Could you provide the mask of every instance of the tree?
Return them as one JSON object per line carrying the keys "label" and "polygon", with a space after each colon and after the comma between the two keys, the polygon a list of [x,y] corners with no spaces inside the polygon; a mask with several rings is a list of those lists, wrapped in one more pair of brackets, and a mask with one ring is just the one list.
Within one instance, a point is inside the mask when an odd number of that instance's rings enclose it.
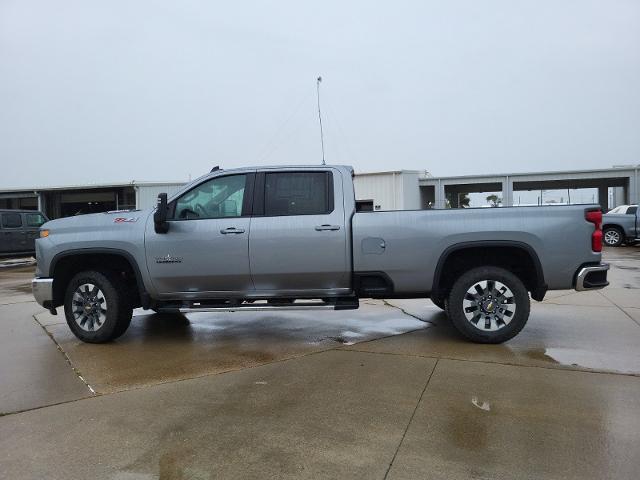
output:
{"label": "tree", "polygon": [[470,200],[471,200],[468,194],[469,193],[460,193],[459,196],[459,207],[464,208],[469,208],[470,206]]}
{"label": "tree", "polygon": [[502,203],[502,199],[496,195],[495,194],[491,194],[486,197],[487,202],[489,203],[491,207],[497,207]]}

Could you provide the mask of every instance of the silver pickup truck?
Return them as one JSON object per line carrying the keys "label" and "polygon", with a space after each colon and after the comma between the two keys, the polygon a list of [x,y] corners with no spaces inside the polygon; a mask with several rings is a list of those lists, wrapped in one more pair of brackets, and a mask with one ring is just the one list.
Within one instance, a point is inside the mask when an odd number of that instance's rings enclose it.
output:
{"label": "silver pickup truck", "polygon": [[356,212],[352,168],[344,166],[296,166],[215,170],[189,184],[171,198],[162,193],[154,210],[99,213],[49,221],[42,227],[36,244],[37,268],[32,290],[37,301],[53,313],[63,305],[67,323],[76,336],[85,342],[107,342],[125,333],[135,307],[163,312],[226,311],[277,309],[358,309],[359,298],[431,298],[463,335],[474,342],[499,343],[514,337],[528,321],[531,297],[540,302],[548,289],[598,289],[606,286],[608,265],[601,263],[601,210],[597,205],[370,212]]}
{"label": "silver pickup truck", "polygon": [[606,245],[616,247],[621,245],[626,242],[629,243],[640,239],[640,212],[637,205],[622,205],[615,208],[603,216],[603,240]]}

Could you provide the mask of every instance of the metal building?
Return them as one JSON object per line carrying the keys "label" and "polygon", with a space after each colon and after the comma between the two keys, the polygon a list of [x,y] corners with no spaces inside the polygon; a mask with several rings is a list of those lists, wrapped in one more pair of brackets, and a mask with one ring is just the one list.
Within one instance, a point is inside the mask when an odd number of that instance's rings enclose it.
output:
{"label": "metal building", "polygon": [[[538,191],[558,189],[582,189],[587,188],[598,189],[597,201],[605,211],[620,204],[636,204],[640,202],[640,165],[614,167],[605,169],[497,174],[450,177],[439,177],[421,178],[419,187],[423,192],[422,197],[436,208],[458,207],[457,198],[460,193],[491,192],[500,192],[503,206],[514,206],[514,193],[520,191]],[[612,188],[613,198],[608,194]]]}
{"label": "metal building", "polygon": [[426,204],[420,185],[421,181],[431,177],[427,171],[399,170],[395,171],[363,173],[357,173],[354,178],[354,184],[356,199],[358,203],[358,208],[363,211],[396,210],[410,210],[426,208]]}
{"label": "metal building", "polygon": [[[479,192],[496,192],[500,194],[503,206],[513,206],[516,192],[550,189],[571,189],[590,188],[597,189],[597,200],[605,210],[621,204],[640,203],[640,165],[615,167],[606,169],[481,175],[449,177],[433,177],[426,171],[399,170],[395,171],[363,173],[356,174],[354,180],[356,198],[359,211],[403,210],[435,208],[457,208],[461,195]],[[132,208],[143,209],[155,206],[157,195],[163,191],[171,195],[179,190],[186,182],[134,182],[0,190],[0,209],[12,208],[42,210],[50,219],[80,214]]]}
{"label": "metal building", "polygon": [[360,210],[395,210],[460,207],[459,200],[461,195],[485,192],[497,192],[501,199],[501,206],[514,206],[517,192],[524,192],[566,189],[596,189],[598,194],[593,200],[601,205],[605,211],[621,204],[636,204],[640,202],[640,165],[633,166],[620,166],[604,169],[498,174],[440,177],[434,177],[425,171],[396,171],[356,174],[354,181],[357,200]]}
{"label": "metal building", "polygon": [[157,194],[165,191],[170,195],[180,189],[185,182],[131,182],[125,183],[62,186],[27,189],[9,189],[0,191],[0,208],[40,210],[51,219],[87,213],[92,213],[124,209],[143,209],[155,206]]}

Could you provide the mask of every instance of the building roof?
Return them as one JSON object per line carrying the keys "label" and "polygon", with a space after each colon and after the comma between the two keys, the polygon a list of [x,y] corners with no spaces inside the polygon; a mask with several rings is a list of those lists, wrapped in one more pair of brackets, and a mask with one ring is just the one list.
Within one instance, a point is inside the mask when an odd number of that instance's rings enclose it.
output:
{"label": "building roof", "polygon": [[185,185],[189,181],[173,182],[156,182],[136,181],[134,180],[129,182],[111,182],[102,184],[100,183],[80,184],[70,185],[48,186],[17,188],[0,188],[0,193],[13,193],[50,191],[65,190],[75,190],[98,189],[119,188],[131,186],[133,187],[148,186]]}

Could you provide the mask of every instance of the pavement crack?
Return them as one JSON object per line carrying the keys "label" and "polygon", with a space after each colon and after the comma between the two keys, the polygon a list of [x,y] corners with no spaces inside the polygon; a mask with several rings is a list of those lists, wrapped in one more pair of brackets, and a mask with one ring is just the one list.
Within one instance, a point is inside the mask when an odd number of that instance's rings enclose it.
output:
{"label": "pavement crack", "polygon": [[58,350],[64,357],[66,361],[69,365],[78,378],[82,381],[92,394],[92,395],[97,396],[98,394],[94,389],[85,379],[82,375],[78,368],[73,364],[70,358],[61,346],[43,324],[38,321],[36,315],[32,315],[34,321],[42,328],[45,333],[52,341]]}
{"label": "pavement crack", "polygon": [[382,301],[384,305],[400,310],[402,313],[415,319],[424,323],[428,323],[434,325],[435,325],[435,323],[428,320],[426,320],[415,315],[407,311],[403,308],[392,304],[387,301],[388,300],[383,299]]}
{"label": "pavement crack", "polygon": [[640,326],[640,323],[621,307],[614,302],[600,291],[596,292],[608,301],[617,308],[626,316],[633,321],[636,325]]}
{"label": "pavement crack", "polygon": [[437,358],[436,361],[431,372],[419,397],[415,407],[409,420],[406,426],[401,439],[396,449],[383,478],[385,480],[386,480],[394,463],[394,462],[401,447],[407,434],[409,428],[414,418],[418,408],[423,398],[425,392],[436,369],[439,361]]}

